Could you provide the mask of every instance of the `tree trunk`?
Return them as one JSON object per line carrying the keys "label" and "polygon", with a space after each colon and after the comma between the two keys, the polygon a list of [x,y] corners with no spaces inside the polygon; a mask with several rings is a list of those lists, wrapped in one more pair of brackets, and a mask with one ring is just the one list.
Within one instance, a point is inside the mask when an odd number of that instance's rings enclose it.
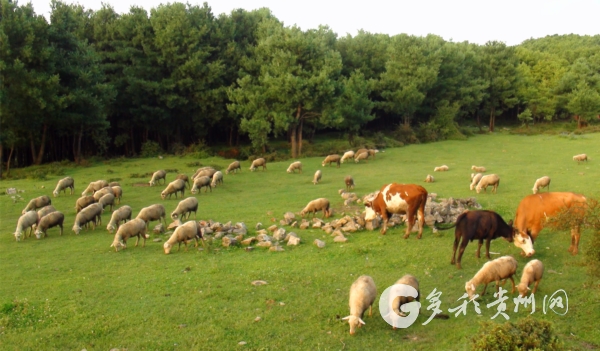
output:
{"label": "tree trunk", "polygon": [[4,144],[0,143],[0,179],[2,179],[2,175],[3,163],[3,145]]}
{"label": "tree trunk", "polygon": [[492,107],[490,113],[489,130],[491,132],[495,131],[494,130],[495,120],[495,109],[496,108]]}
{"label": "tree trunk", "polygon": [[297,133],[296,131],[297,127],[294,125],[292,126],[290,126],[289,133],[290,131],[291,147],[291,155],[293,159],[296,159],[297,155],[297,150],[296,145],[297,147],[296,140]]}
{"label": "tree trunk", "polygon": [[234,129],[234,125],[233,122],[230,128],[229,137],[229,143],[228,141],[229,147],[231,147],[233,146],[233,135]]}
{"label": "tree trunk", "polygon": [[302,140],[303,140],[302,136],[303,122],[303,118],[302,120],[301,118],[300,123],[298,130],[298,157],[301,157],[302,153]]}
{"label": "tree trunk", "polygon": [[6,176],[8,177],[10,174],[10,166],[12,157],[14,150],[14,144],[12,144],[11,147],[8,158],[6,165]]}
{"label": "tree trunk", "polygon": [[31,154],[32,158],[32,162],[35,162],[36,157],[35,152],[35,147],[33,137],[33,135],[31,131],[29,132],[30,144]]}
{"label": "tree trunk", "polygon": [[81,161],[81,144],[83,133],[83,124],[81,124],[79,133],[78,133],[76,146],[75,155],[75,162],[78,163]]}
{"label": "tree trunk", "polygon": [[45,146],[47,130],[47,126],[48,125],[44,124],[42,133],[42,138],[40,148],[37,156],[34,160],[35,165],[39,165],[42,163],[43,155],[45,150]]}

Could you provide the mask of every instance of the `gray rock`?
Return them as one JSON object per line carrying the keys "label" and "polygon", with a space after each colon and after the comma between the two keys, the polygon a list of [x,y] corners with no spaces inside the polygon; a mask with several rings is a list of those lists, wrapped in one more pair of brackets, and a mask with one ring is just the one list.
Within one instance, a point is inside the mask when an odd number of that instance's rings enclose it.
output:
{"label": "gray rock", "polygon": [[318,239],[315,239],[313,243],[319,248],[324,248],[325,246],[325,242],[322,241]]}

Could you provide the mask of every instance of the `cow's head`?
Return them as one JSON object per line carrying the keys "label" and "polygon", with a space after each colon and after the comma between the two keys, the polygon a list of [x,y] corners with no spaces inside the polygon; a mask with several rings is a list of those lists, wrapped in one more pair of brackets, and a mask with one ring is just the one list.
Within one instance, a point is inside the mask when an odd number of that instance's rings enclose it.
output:
{"label": "cow's head", "polygon": [[371,201],[367,201],[364,203],[365,207],[365,212],[366,212],[365,216],[365,220],[369,221],[374,219],[377,217],[377,213],[375,211],[373,207],[373,202]]}
{"label": "cow's head", "polygon": [[535,252],[533,245],[533,240],[531,236],[527,232],[523,232],[517,229],[515,229],[513,241],[514,245],[522,249],[524,253],[527,257],[531,257]]}

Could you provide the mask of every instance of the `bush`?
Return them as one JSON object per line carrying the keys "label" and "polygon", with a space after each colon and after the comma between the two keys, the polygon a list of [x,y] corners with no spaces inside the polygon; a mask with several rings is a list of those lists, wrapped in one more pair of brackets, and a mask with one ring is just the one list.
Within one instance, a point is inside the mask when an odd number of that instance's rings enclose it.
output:
{"label": "bush", "polygon": [[400,124],[393,133],[394,138],[399,141],[406,145],[407,144],[417,144],[420,142],[412,128],[408,125]]}
{"label": "bush", "polygon": [[472,337],[471,349],[479,351],[484,350],[504,350],[508,351],[535,350],[562,350],[562,344],[558,338],[554,333],[551,323],[546,321],[538,320],[529,316],[514,323],[509,321],[503,324],[499,324],[494,322],[482,322],[479,333]]}
{"label": "bush", "polygon": [[141,156],[144,157],[155,157],[163,153],[165,153],[164,152],[158,143],[153,141],[148,141],[144,143],[143,142],[141,149]]}

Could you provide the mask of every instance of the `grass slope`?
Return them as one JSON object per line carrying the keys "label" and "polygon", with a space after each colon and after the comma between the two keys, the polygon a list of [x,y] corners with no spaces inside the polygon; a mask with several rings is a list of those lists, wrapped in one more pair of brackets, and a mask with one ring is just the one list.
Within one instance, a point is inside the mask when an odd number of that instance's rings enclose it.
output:
{"label": "grass slope", "polygon": [[[392,330],[379,315],[377,308],[357,335],[350,337],[348,325],[338,320],[348,314],[348,288],[362,274],[372,275],[380,293],[407,272],[419,278],[423,298],[435,288],[441,292],[442,310],[447,314],[464,292],[464,285],[486,260],[474,258],[476,244],[471,243],[466,250],[461,271],[450,265],[453,230],[434,234],[427,227],[422,240],[401,238],[404,227],[391,228],[386,235],[364,231],[350,235],[348,243],[336,244],[322,230],[295,230],[304,242],[279,254],[259,249],[249,253],[240,248],[222,249],[216,244],[203,251],[192,249],[163,255],[162,244],[148,241],[145,248],[132,246],[116,254],[110,246],[113,237],[104,230],[110,216],[105,212],[102,228],[75,236],[70,229],[74,220],[74,203],[78,196],[62,195],[52,199],[54,206],[66,214],[65,233],[61,238],[57,229],[50,229],[46,239],[29,238],[17,244],[12,234],[25,202],[14,203],[8,195],[0,196],[0,305],[0,348],[4,350],[51,349],[94,349],[126,348],[131,350],[196,349],[244,349],[279,350],[330,349],[466,350],[481,321],[488,320],[496,313],[492,288],[479,300],[482,313],[479,317],[470,306],[466,315],[433,320],[426,326],[428,301],[422,298],[422,314],[409,329]],[[224,186],[196,196],[200,203],[198,219],[243,222],[252,230],[258,221],[270,226],[272,216],[279,220],[286,211],[299,212],[312,198],[329,197],[338,214],[344,209],[337,190],[343,187],[344,175],[353,175],[358,195],[369,193],[389,182],[418,183],[442,197],[476,197],[485,209],[497,210],[506,220],[511,219],[521,198],[529,194],[536,178],[548,174],[552,179],[551,190],[581,192],[588,196],[599,196],[600,157],[593,151],[600,149],[600,133],[570,138],[555,136],[515,136],[499,134],[473,137],[466,141],[451,141],[384,150],[366,164],[345,163],[340,168],[320,166],[321,158],[302,158],[304,174],[286,174],[289,162],[268,164],[268,171],[249,172],[249,162],[244,160],[241,174],[225,176]],[[598,288],[588,288],[582,254],[573,258],[568,252],[569,233],[544,230],[536,243],[536,257],[545,263],[546,272],[537,295],[535,317],[553,322],[567,349],[595,348],[600,344],[600,334],[596,322],[600,313]],[[190,158],[166,157],[162,159],[116,160],[86,168],[68,169],[66,173],[75,179],[77,194],[92,180],[119,178],[124,190],[122,203],[132,206],[135,216],[142,207],[162,202],[170,213],[180,200],[160,200],[162,187],[135,187],[131,185],[150,180],[128,177],[161,169],[176,169],[191,176]],[[490,173],[496,173],[502,178],[497,195],[469,192],[470,165],[485,165]],[[25,201],[43,194],[50,195],[59,177],[44,181],[30,180],[2,181],[2,188],[14,187],[25,190]],[[560,288],[568,293],[569,312],[564,316],[542,311],[544,294],[550,296]],[[515,256],[519,263],[518,277],[527,261],[514,245],[498,239],[491,244],[491,251]],[[528,316],[531,307],[515,313],[511,294],[505,311],[512,321]],[[216,158],[199,160],[202,164],[226,167],[230,160]],[[323,181],[317,187],[310,182],[316,169],[323,169]],[[579,165],[570,158],[585,151],[591,162]],[[327,242],[326,248],[318,249],[310,243],[317,237]],[[446,164],[451,168],[447,173],[433,173],[433,167]],[[268,281],[268,285],[255,287],[249,283],[259,278]],[[435,175],[436,183],[422,183],[427,174]],[[585,249],[590,237],[583,233],[580,248]],[[168,173],[167,180],[174,180],[174,173]]]}

